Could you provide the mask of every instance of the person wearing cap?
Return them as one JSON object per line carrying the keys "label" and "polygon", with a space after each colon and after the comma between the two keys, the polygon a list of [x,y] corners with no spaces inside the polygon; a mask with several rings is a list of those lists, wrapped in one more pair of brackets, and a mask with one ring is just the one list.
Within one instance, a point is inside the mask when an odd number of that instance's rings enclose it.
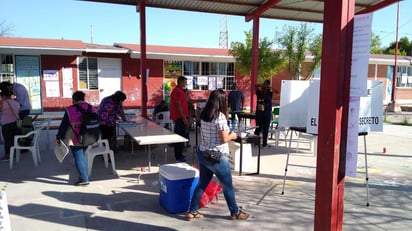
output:
{"label": "person wearing cap", "polygon": [[260,135],[262,132],[262,147],[267,147],[268,136],[269,130],[272,114],[272,101],[273,93],[270,87],[270,80],[265,80],[263,84],[258,84],[254,87],[256,87],[256,92],[257,100],[255,116],[256,125],[257,127],[254,132],[255,135]]}

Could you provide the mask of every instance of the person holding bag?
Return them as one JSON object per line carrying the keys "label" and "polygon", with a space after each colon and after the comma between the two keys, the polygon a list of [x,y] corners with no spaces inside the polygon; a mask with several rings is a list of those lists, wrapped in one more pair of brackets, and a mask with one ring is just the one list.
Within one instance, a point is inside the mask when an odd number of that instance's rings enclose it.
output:
{"label": "person holding bag", "polygon": [[17,101],[12,99],[13,91],[7,88],[2,88],[0,93],[1,99],[0,104],[1,115],[2,133],[4,140],[4,156],[0,160],[3,161],[9,161],[10,155],[10,149],[14,144],[14,136],[20,134],[20,128],[18,128],[16,121],[19,119],[18,114],[20,109],[20,105]]}
{"label": "person holding bag", "polygon": [[218,89],[211,92],[205,107],[202,111],[200,116],[201,122],[201,143],[198,149],[197,153],[199,164],[199,172],[200,170],[199,182],[194,192],[186,218],[188,221],[205,217],[199,211],[199,203],[204,192],[214,174],[215,174],[221,184],[226,202],[230,212],[230,219],[235,220],[246,220],[250,215],[240,210],[236,202],[231,170],[228,158],[229,148],[228,142],[237,138],[236,134],[229,131],[226,115],[226,97],[225,93],[222,89]]}
{"label": "person holding bag", "polygon": [[[80,186],[84,186],[89,184],[89,180],[87,166],[87,160],[85,156],[85,151],[87,147],[81,144],[79,137],[75,134],[79,134],[80,132],[82,121],[82,112],[79,111],[75,105],[79,106],[85,110],[90,106],[85,100],[85,94],[81,91],[75,91],[72,96],[73,105],[67,107],[56,136],[56,147],[62,145],[60,142],[61,139],[70,148],[74,158],[76,168],[79,174],[79,180],[73,185]],[[94,114],[96,112],[94,107],[91,107]]]}
{"label": "person holding bag", "polygon": [[268,136],[270,124],[272,117],[272,101],[273,93],[270,87],[270,81],[266,79],[262,85],[256,85],[256,90],[257,102],[255,115],[256,115],[255,119],[257,127],[253,133],[258,136],[262,133],[262,147],[268,147],[267,140],[268,142]]}

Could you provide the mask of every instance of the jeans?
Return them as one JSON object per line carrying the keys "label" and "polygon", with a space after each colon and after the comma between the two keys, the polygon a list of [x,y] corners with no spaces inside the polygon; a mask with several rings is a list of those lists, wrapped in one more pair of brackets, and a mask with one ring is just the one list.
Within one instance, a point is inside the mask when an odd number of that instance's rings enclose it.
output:
{"label": "jeans", "polygon": [[230,165],[227,156],[223,156],[218,163],[213,163],[209,162],[204,159],[204,151],[198,150],[197,153],[199,164],[199,172],[200,170],[199,182],[194,192],[191,202],[189,210],[192,213],[196,213],[199,209],[199,203],[205,189],[207,187],[213,176],[214,173],[218,179],[221,186],[222,186],[225,199],[231,215],[236,215],[239,209],[238,208],[235,197],[235,193],[232,181],[232,175]]}
{"label": "jeans", "polygon": [[105,125],[101,124],[100,126],[101,134],[101,139],[107,139],[109,143],[109,146],[111,150],[115,150],[116,148],[116,127]]}
{"label": "jeans", "polygon": [[265,112],[267,111],[263,112],[256,112],[256,115],[255,119],[257,127],[254,132],[255,135],[259,135],[262,131],[262,142],[263,146],[266,146],[267,145],[269,129],[271,120],[271,112]]}
{"label": "jeans", "polygon": [[87,161],[85,155],[85,151],[87,147],[73,146],[70,147],[75,161],[75,165],[77,169],[80,176],[81,177],[79,177],[82,182],[89,182],[87,166]]}
{"label": "jeans", "polygon": [[[188,138],[188,129],[189,129],[188,125],[185,125],[183,121],[184,120],[180,118],[174,121],[174,132],[179,135],[183,137]],[[185,143],[183,142],[179,143],[175,143],[174,146],[174,154],[176,159],[180,158],[183,154],[183,150],[185,146]]]}

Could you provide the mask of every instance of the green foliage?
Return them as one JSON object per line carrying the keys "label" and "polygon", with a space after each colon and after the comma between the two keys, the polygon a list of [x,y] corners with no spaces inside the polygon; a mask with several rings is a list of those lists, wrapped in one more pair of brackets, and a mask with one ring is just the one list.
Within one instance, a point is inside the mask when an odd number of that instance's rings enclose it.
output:
{"label": "green foliage", "polygon": [[372,32],[371,35],[371,41],[370,54],[383,54],[383,49],[381,47],[381,41],[380,37]]}
{"label": "green foliage", "polygon": [[[259,41],[258,54],[258,77],[257,82],[261,83],[262,82],[267,79],[271,79],[275,74],[284,68],[285,62],[281,55],[281,53],[272,49],[273,41],[271,41],[265,37]],[[234,56],[236,64],[236,70],[241,74],[246,76],[250,76],[251,72],[252,65],[251,61],[252,53],[252,31],[245,32],[244,32],[246,37],[245,43],[237,42],[232,42],[231,45],[230,53]]]}
{"label": "green foliage", "polygon": [[299,76],[301,76],[301,65],[305,59],[305,52],[309,49],[309,45],[311,40],[311,35],[314,29],[308,27],[307,23],[302,23],[298,26],[285,25],[282,30],[277,36],[277,41],[281,47],[285,49],[284,55],[288,61],[288,70],[293,79],[299,79]]}
{"label": "green foliage", "polygon": [[[398,44],[398,55],[412,55],[411,53],[412,51],[412,41],[408,41],[410,40],[406,37],[403,37],[399,39]],[[390,43],[389,47],[384,50],[384,54],[395,54],[396,41],[395,41],[391,43]]]}
{"label": "green foliage", "polygon": [[320,67],[321,63],[322,49],[322,34],[319,34],[314,37],[309,46],[308,49],[311,53],[313,56],[313,62],[309,68],[308,71],[307,75],[303,78],[304,80],[308,79],[313,76],[313,74],[316,68]]}

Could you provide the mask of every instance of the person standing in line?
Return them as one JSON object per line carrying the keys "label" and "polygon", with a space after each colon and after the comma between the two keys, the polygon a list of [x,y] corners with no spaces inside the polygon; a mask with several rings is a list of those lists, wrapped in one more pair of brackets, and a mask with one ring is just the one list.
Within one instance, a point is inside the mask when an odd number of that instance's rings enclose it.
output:
{"label": "person standing in line", "polygon": [[270,81],[266,79],[262,85],[258,84],[256,87],[257,104],[256,107],[255,117],[257,127],[254,132],[255,135],[260,135],[262,132],[262,147],[267,147],[268,136],[270,124],[272,116],[272,99],[273,93],[270,87]]}
{"label": "person standing in line", "polygon": [[[236,84],[234,81],[232,84],[232,88],[233,90],[229,93],[228,97],[228,101],[230,108],[231,111],[239,111],[243,109],[244,105],[244,96],[242,92],[238,89],[236,88]],[[237,116],[238,118],[239,121],[239,116]]]}
{"label": "person standing in line", "polygon": [[[197,154],[198,158],[200,175],[198,184],[194,192],[186,218],[188,221],[203,218],[203,214],[199,212],[199,203],[206,187],[207,187],[213,176],[215,174],[222,186],[225,199],[230,212],[230,219],[235,220],[246,220],[250,215],[240,210],[235,199],[235,192],[232,180],[232,174],[228,158],[229,148],[228,142],[237,138],[236,133],[230,132],[227,122],[226,113],[226,97],[225,93],[222,89],[218,89],[211,92],[205,107],[202,111],[200,116],[201,122],[201,143],[198,149]],[[214,160],[208,159],[207,154],[209,151],[221,153],[221,158],[218,160]]]}
{"label": "person standing in line", "polygon": [[12,91],[16,101],[20,104],[20,109],[18,114],[20,119],[22,119],[30,114],[31,106],[28,92],[25,86],[21,84],[16,82],[12,83],[6,81],[1,83],[0,84],[0,89],[3,89],[8,88]]}
{"label": "person standing in line", "polygon": [[20,119],[22,119],[30,114],[31,106],[28,92],[25,86],[19,83],[15,82],[13,84],[13,91],[16,98],[15,98],[20,104],[20,109],[19,113]]}
{"label": "person standing in line", "polygon": [[[87,165],[87,160],[85,155],[85,151],[87,147],[82,144],[76,134],[79,134],[80,132],[82,121],[82,112],[78,111],[75,105],[76,104],[78,105],[86,111],[90,105],[85,101],[85,93],[81,91],[77,91],[73,93],[72,98],[73,105],[66,108],[63,118],[59,127],[58,132],[56,136],[56,145],[59,146],[61,145],[60,140],[62,140],[66,145],[70,147],[72,153],[74,158],[76,168],[79,174],[79,178],[74,185],[79,186],[84,186],[89,184],[89,181]],[[95,108],[91,107],[93,112],[95,112]]]}
{"label": "person standing in line", "polygon": [[[170,119],[174,121],[174,132],[179,135],[183,137],[188,138],[189,121],[189,108],[188,104],[187,97],[184,90],[187,83],[187,79],[183,76],[179,76],[177,80],[177,86],[173,90],[171,94],[170,113]],[[180,143],[174,143],[174,153],[176,161],[181,162],[186,162],[186,156],[183,155],[183,152],[185,145],[184,141]]]}
{"label": "person standing in line", "polygon": [[18,128],[16,122],[18,118],[18,114],[20,107],[19,103],[11,98],[14,92],[9,88],[1,89],[0,95],[1,97],[0,106],[2,130],[2,134],[4,139],[4,156],[0,160],[3,161],[9,161],[10,155],[10,149],[14,144],[14,136],[20,133],[21,129]]}
{"label": "person standing in line", "polygon": [[127,98],[125,94],[121,91],[116,91],[115,93],[102,99],[97,111],[99,118],[100,127],[102,136],[102,139],[106,139],[109,141],[109,145],[111,150],[115,150],[116,146],[116,123],[119,115],[123,121],[126,121],[126,118],[123,107],[123,103]]}

